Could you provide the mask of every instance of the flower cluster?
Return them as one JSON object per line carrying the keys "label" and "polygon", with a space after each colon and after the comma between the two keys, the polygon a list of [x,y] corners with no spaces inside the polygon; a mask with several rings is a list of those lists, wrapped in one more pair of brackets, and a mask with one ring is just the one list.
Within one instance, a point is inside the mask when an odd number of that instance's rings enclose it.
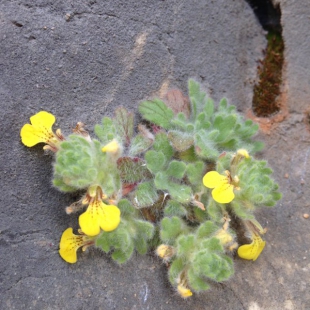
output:
{"label": "flower cluster", "polygon": [[[65,209],[67,214],[78,212],[78,234],[74,234],[71,226],[62,233],[58,252],[62,259],[71,264],[77,262],[77,252],[80,248],[84,251],[91,246],[100,249],[119,264],[129,261],[135,251],[145,255],[150,247],[156,247],[155,253],[168,267],[169,281],[180,297],[187,298],[198,292],[208,290],[213,283],[228,280],[234,273],[233,255],[236,251],[239,258],[256,261],[265,247],[266,242],[261,237],[266,231],[255,218],[255,209],[266,206],[274,206],[281,197],[276,183],[271,177],[272,171],[265,161],[255,159],[255,153],[263,148],[262,142],[252,140],[258,129],[257,125],[238,114],[235,107],[228,104],[224,97],[217,106],[201,89],[197,82],[189,80],[187,98],[178,90],[170,90],[163,100],[157,99],[142,102],[139,106],[139,112],[148,125],[138,125],[136,134],[134,128],[134,114],[121,107],[116,110],[113,117],[103,117],[102,121],[94,127],[94,138],[89,135],[83,123],[78,122],[71,135],[65,137],[58,128],[54,133],[52,128],[56,120],[53,114],[43,111],[31,116],[30,123],[23,126],[20,133],[22,144],[31,147],[41,142],[46,145],[42,148],[53,155],[53,185],[62,192],[80,191],[82,197]],[[242,244],[239,239],[241,233],[250,238],[249,244]]]}
{"label": "flower cluster", "polygon": [[[84,252],[90,246],[95,244],[95,237],[99,235],[101,231],[110,232],[116,229],[120,223],[121,219],[121,212],[117,206],[105,204],[102,200],[108,197],[104,195],[100,186],[94,185],[88,188],[87,193],[82,201],[82,205],[88,205],[86,211],[79,216],[80,235],[75,235],[72,228],[68,228],[63,233],[60,242],[60,248],[59,253],[62,258],[69,263],[75,263],[77,260],[76,252],[81,246]],[[22,128],[20,133],[22,142],[25,146],[31,147],[39,143],[46,143],[45,150],[50,150],[56,153],[60,149],[61,145],[65,138],[59,129],[54,134],[52,127],[56,120],[54,115],[45,111],[41,111],[30,118],[31,124],[25,124]],[[102,152],[110,152],[114,153],[118,151],[119,147],[117,141],[114,140],[102,147]],[[79,122],[74,131],[89,140],[89,136]],[[71,207],[70,213],[73,211]]]}

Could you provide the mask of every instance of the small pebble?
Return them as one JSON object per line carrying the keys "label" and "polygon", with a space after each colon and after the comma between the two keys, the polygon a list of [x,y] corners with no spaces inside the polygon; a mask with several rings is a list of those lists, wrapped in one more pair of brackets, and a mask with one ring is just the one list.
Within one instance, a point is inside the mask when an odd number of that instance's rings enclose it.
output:
{"label": "small pebble", "polygon": [[286,179],[289,178],[289,174],[287,173],[286,172],[284,176]]}
{"label": "small pebble", "polygon": [[303,213],[303,217],[306,219],[307,219],[309,218],[309,214],[305,213],[304,215]]}

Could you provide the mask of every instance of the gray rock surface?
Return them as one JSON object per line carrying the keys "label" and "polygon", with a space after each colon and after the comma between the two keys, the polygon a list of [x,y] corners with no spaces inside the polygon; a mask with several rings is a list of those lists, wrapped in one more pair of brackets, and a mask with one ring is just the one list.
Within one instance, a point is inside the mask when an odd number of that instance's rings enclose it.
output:
{"label": "gray rock surface", "polygon": [[77,121],[83,121],[90,128],[105,115],[111,115],[115,107],[121,104],[135,112],[140,100],[160,94],[168,87],[175,86],[185,90],[187,80],[190,76],[202,82],[206,90],[217,100],[225,96],[242,111],[251,106],[252,82],[256,75],[256,63],[265,44],[264,35],[250,8],[243,0],[193,1],[97,1],[1,0],[0,5],[0,101],[2,114],[0,143],[2,181],[0,200],[0,283],[1,309],[252,309],[310,309],[309,282],[309,236],[310,220],[303,219],[302,214],[309,211],[309,133],[302,119],[309,95],[309,51],[307,39],[309,27],[308,1],[281,1],[287,64],[288,105],[293,113],[268,136],[261,134],[267,145],[264,155],[275,170],[275,177],[280,183],[284,198],[273,210],[261,210],[257,217],[269,230],[266,236],[267,245],[262,255],[255,263],[236,260],[236,275],[232,280],[216,286],[209,292],[197,295],[185,301],[178,297],[167,281],[165,267],[152,254],[144,257],[135,255],[129,263],[120,267],[104,254],[95,250],[79,255],[78,264],[68,265],[58,256],[58,244],[62,231],[70,226],[76,227],[77,217],[65,215],[64,208],[80,196],[58,193],[51,185],[51,158],[43,154],[42,145],[29,150],[20,143],[19,130],[31,115],[42,109],[57,115],[57,126],[68,134]]}

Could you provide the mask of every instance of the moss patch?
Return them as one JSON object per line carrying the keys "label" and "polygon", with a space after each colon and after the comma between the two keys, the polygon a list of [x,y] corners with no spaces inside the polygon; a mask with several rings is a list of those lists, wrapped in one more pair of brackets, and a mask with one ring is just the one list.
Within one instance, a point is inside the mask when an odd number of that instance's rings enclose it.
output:
{"label": "moss patch", "polygon": [[256,116],[263,117],[267,117],[278,112],[280,109],[279,103],[277,102],[277,98],[280,93],[280,89],[282,81],[282,68],[284,60],[284,43],[281,34],[274,32],[270,31],[267,36],[268,43],[265,51],[264,52],[265,56],[264,60],[259,63],[258,70],[259,82],[254,87],[253,106],[253,110]]}

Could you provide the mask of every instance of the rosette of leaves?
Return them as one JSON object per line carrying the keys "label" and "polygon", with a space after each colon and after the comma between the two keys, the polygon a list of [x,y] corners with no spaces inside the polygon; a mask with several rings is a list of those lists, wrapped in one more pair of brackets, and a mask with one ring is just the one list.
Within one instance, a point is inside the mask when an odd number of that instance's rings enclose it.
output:
{"label": "rosette of leaves", "polygon": [[148,241],[154,236],[154,228],[153,224],[142,219],[138,210],[132,206],[132,204],[127,199],[123,199],[118,202],[118,207],[121,211],[122,217],[121,222],[116,230],[109,232],[102,232],[96,239],[96,246],[106,253],[112,252],[111,257],[120,264],[124,263],[130,259],[135,249],[140,254],[146,254],[148,247]]}
{"label": "rosette of leaves", "polygon": [[190,78],[188,85],[190,108],[185,105],[176,109],[172,106],[159,99],[155,99],[151,101],[145,101],[140,104],[139,111],[143,118],[160,127],[166,130],[169,141],[175,150],[181,153],[184,158],[195,160],[197,156],[202,159],[214,162],[223,150],[233,151],[239,148],[245,148],[252,154],[262,149],[263,145],[261,142],[251,140],[258,130],[258,125],[249,120],[244,121],[243,117],[237,112],[235,106],[228,105],[226,99],[222,99],[216,109],[214,105],[213,100],[208,97],[205,92],[201,91],[199,84]]}
{"label": "rosette of leaves", "polygon": [[96,140],[92,140],[81,135],[73,134],[68,137],[67,140],[61,143],[60,148],[56,155],[54,167],[54,175],[53,184],[59,189],[63,191],[71,191],[88,188],[89,186],[96,185],[101,187],[105,194],[110,195],[119,191],[121,187],[119,173],[114,159],[101,151],[103,144]]}
{"label": "rosette of leaves", "polygon": [[227,153],[225,156],[221,156],[217,162],[216,169],[221,175],[226,170],[230,171],[232,177],[236,176],[239,180],[238,185],[238,189],[234,190],[235,197],[232,202],[228,205],[219,204],[210,198],[207,208],[209,215],[215,220],[219,221],[228,207],[235,215],[244,220],[250,220],[255,219],[254,214],[255,210],[261,207],[271,207],[275,205],[277,201],[281,199],[282,195],[278,190],[279,186],[271,177],[273,170],[267,166],[267,162],[263,160],[257,160],[252,157],[242,159],[242,160],[235,162],[235,154],[231,153]]}
{"label": "rosette of leaves", "polygon": [[179,283],[181,278],[185,281],[190,289],[197,292],[209,289],[212,281],[221,282],[229,279],[234,274],[233,262],[231,258],[225,254],[225,249],[217,235],[222,229],[211,221],[206,221],[195,228],[189,227],[181,218],[175,217],[166,217],[161,221],[160,230],[160,236],[162,243],[170,245],[173,249],[173,256],[169,259],[171,263],[168,273],[171,284],[176,287]]}

